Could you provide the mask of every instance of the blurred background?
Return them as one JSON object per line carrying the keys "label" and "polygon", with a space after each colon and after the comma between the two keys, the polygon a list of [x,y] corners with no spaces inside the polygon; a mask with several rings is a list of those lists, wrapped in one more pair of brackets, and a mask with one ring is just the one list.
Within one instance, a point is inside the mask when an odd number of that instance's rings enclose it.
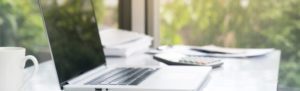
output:
{"label": "blurred background", "polygon": [[270,47],[279,49],[282,51],[279,80],[279,91],[300,91],[300,48],[300,0],[160,0],[160,10],[161,22],[160,26],[161,38],[161,44],[178,44],[201,45],[213,44],[226,47],[251,48],[270,48]]}
{"label": "blurred background", "polygon": [[[51,59],[51,54],[50,56],[48,42],[45,31],[45,28],[43,24],[43,20],[36,0],[0,0],[0,46],[16,46],[25,47],[27,50],[27,54],[31,54],[37,56],[38,60],[42,62],[46,61]],[[94,0],[95,9],[100,29],[101,28],[109,27],[112,28],[117,28],[118,26],[118,14],[116,14],[118,11],[118,0]]]}
{"label": "blurred background", "polygon": [[[183,44],[201,46],[211,44],[227,47],[250,48],[271,48],[269,47],[280,49],[282,52],[278,87],[280,91],[300,91],[300,49],[300,0],[160,0],[159,8],[160,14],[160,44],[164,45]],[[19,46],[27,48],[27,54],[32,54],[38,57],[39,61],[43,62],[51,59],[48,45],[42,19],[36,0],[0,0],[0,46]],[[120,22],[120,5],[122,0],[93,0],[100,29],[109,28],[119,28]]]}

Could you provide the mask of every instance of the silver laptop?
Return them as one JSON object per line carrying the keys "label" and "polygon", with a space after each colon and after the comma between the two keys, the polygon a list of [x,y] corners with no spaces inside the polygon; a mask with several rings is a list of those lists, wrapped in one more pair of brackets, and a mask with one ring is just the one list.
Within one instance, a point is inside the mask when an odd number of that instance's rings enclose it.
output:
{"label": "silver laptop", "polygon": [[56,68],[61,88],[65,91],[197,91],[208,75],[211,70],[211,67],[182,66],[152,67],[135,67],[131,66],[109,67],[105,65],[106,62],[98,31],[96,19],[91,0],[38,0],[41,9],[49,40],[53,59],[55,63]]}

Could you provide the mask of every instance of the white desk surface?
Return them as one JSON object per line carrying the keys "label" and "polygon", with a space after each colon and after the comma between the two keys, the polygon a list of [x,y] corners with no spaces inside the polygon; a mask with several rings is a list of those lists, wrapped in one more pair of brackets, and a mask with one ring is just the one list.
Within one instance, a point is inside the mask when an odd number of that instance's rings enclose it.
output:
{"label": "white desk surface", "polygon": [[[220,68],[214,69],[210,75],[208,80],[203,84],[201,91],[277,91],[277,83],[279,67],[281,51],[275,51],[265,56],[254,58],[230,58],[224,59],[224,65]],[[24,91],[60,91],[55,69],[52,61],[51,61],[40,64],[40,69],[37,76],[35,77],[25,86]],[[136,65],[157,66],[163,64],[156,61],[150,56],[143,54],[138,54],[131,57],[125,58],[111,58],[107,59],[108,61],[108,66],[116,66],[121,64],[132,65]],[[28,72],[33,69],[29,67],[26,71]]]}

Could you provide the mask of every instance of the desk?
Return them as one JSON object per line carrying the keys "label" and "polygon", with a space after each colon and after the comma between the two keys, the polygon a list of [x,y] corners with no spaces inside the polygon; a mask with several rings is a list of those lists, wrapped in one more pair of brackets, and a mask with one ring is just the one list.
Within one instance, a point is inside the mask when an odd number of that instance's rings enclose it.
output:
{"label": "desk", "polygon": [[[228,58],[224,59],[224,65],[220,68],[214,69],[207,80],[202,87],[201,91],[277,91],[277,84],[278,74],[280,59],[281,51],[275,51],[265,56],[254,58],[239,58],[241,59]],[[47,62],[40,64],[40,69],[37,76],[32,80],[25,86],[24,91],[60,91],[57,78],[55,69],[52,61]],[[127,58],[107,58],[108,66],[129,65],[135,65],[156,66],[167,66],[154,60],[151,56],[144,54],[137,54]],[[29,73],[33,68],[28,68],[25,70]]]}

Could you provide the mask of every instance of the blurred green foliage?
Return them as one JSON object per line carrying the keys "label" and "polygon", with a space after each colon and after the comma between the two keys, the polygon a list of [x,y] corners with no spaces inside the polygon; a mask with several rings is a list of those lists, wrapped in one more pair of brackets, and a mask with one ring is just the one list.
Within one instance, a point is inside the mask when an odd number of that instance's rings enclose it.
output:
{"label": "blurred green foliage", "polygon": [[105,11],[104,0],[91,0],[93,1],[94,9],[95,7],[95,12],[98,23],[103,24],[104,20],[105,19],[101,19],[104,17],[105,13]]}
{"label": "blurred green foliage", "polygon": [[276,48],[282,50],[282,58],[280,67],[279,86],[300,87],[300,50],[298,49],[300,46],[300,0],[165,0],[161,0],[162,5],[160,10],[161,18],[161,44],[165,44],[169,45],[176,44],[203,45],[214,44],[220,46],[246,48]]}
{"label": "blurred green foliage", "polygon": [[[27,53],[33,55],[34,55],[39,58],[38,59],[42,58],[42,59],[49,60],[48,58],[50,58],[49,53],[47,38],[45,34],[45,32],[43,22],[37,1],[38,0],[0,0],[0,46],[17,46],[24,47],[27,49]],[[103,3],[104,0],[93,0],[96,11],[97,18],[100,23],[102,23],[103,22],[101,18],[104,14]]]}
{"label": "blurred green foliage", "polygon": [[35,3],[35,0],[0,0],[0,46],[21,46],[27,48],[29,53],[33,53],[37,52],[39,47],[47,46],[47,43],[46,38],[44,35],[42,18],[41,18],[38,7]]}

